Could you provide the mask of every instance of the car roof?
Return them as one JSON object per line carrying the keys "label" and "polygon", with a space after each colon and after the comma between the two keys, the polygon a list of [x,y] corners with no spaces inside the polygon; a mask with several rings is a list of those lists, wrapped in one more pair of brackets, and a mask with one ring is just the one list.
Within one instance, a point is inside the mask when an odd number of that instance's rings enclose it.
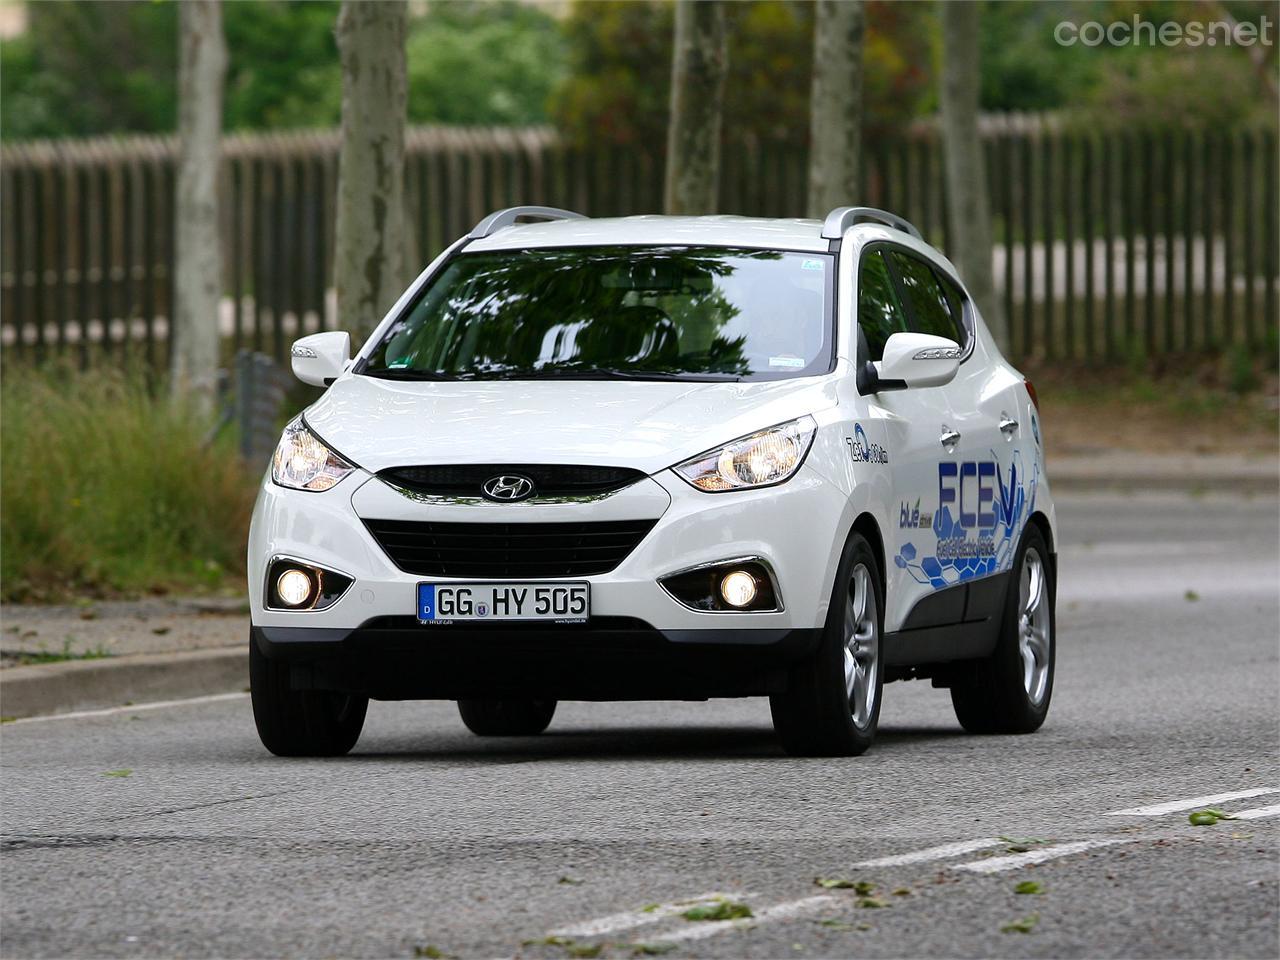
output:
{"label": "car roof", "polygon": [[643,215],[624,217],[556,220],[507,226],[465,245],[466,252],[516,249],[532,247],[653,245],[696,245],[826,252],[831,241],[822,237],[822,222],[815,219],[773,219],[724,215],[702,216],[672,216]]}

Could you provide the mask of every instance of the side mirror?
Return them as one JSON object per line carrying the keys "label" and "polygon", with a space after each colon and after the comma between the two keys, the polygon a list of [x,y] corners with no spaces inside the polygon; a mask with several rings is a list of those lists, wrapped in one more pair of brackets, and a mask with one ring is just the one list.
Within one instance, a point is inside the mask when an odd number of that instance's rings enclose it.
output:
{"label": "side mirror", "polygon": [[294,375],[304,383],[322,387],[327,386],[344,371],[350,359],[350,335],[346,332],[333,331],[314,334],[296,340],[291,347],[291,365]]}
{"label": "side mirror", "polygon": [[940,386],[949,382],[956,376],[962,351],[956,342],[946,338],[922,333],[901,332],[891,335],[885,343],[882,360],[874,365],[882,388],[910,388]]}

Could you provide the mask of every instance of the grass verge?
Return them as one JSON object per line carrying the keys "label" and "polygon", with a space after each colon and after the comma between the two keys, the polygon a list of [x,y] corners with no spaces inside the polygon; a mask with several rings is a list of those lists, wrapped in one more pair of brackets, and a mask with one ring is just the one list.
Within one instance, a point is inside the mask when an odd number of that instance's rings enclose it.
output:
{"label": "grass verge", "polygon": [[0,600],[22,602],[47,602],[173,592],[208,592],[231,587],[243,574],[246,536],[256,485],[228,439],[206,445],[209,424],[180,403],[119,372],[99,369],[85,374],[59,367],[34,370],[9,366],[0,385]]}

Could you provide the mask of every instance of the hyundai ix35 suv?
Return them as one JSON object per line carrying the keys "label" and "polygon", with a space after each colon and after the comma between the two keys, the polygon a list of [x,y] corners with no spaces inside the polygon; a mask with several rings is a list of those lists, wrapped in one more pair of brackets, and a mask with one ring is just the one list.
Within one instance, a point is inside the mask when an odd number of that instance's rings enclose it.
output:
{"label": "hyundai ix35 suv", "polygon": [[559,702],[767,696],[781,745],[795,755],[858,755],[874,739],[886,681],[926,678],[949,691],[960,724],[971,732],[1030,733],[1044,722],[1054,681],[1055,523],[1033,386],[1003,358],[952,265],[906,221],[875,208],[837,208],[823,221],[706,216],[591,219],[553,208],[519,207],[492,213],[423,270],[353,357],[348,333],[324,331],[292,345],[294,374],[326,391],[285,429],[254,508],[249,545],[252,705],[263,745],[278,755],[343,755],[358,741],[369,700],[455,699],[464,724],[479,736],[535,735],[548,727]]}

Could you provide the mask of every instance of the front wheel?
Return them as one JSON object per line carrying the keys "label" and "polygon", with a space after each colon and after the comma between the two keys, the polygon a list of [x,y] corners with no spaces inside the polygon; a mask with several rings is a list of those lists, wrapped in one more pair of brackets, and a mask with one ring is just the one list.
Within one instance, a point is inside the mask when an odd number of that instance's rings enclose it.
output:
{"label": "front wheel", "polygon": [[291,686],[289,663],[269,659],[262,653],[255,638],[250,636],[250,667],[251,699],[255,722],[262,744],[276,756],[338,756],[346,754],[353,748],[361,733],[367,710],[368,698],[334,691],[294,690]]}
{"label": "front wheel", "polygon": [[996,649],[990,657],[972,664],[966,673],[952,682],[951,695],[956,715],[962,726],[971,733],[1023,734],[1033,732],[1044,723],[1052,693],[1055,662],[1055,581],[1045,538],[1036,526],[1028,525],[1016,556]]}
{"label": "front wheel", "polygon": [[509,699],[462,699],[457,702],[461,718],[470,731],[479,736],[529,736],[542,733],[549,725],[556,710],[557,700]]}
{"label": "front wheel", "polygon": [[882,619],[883,583],[874,552],[865,538],[856,533],[851,536],[840,564],[826,622],[817,650],[791,668],[786,693],[771,695],[770,704],[775,729],[788,753],[799,756],[854,756],[867,751],[877,731],[883,683]]}

